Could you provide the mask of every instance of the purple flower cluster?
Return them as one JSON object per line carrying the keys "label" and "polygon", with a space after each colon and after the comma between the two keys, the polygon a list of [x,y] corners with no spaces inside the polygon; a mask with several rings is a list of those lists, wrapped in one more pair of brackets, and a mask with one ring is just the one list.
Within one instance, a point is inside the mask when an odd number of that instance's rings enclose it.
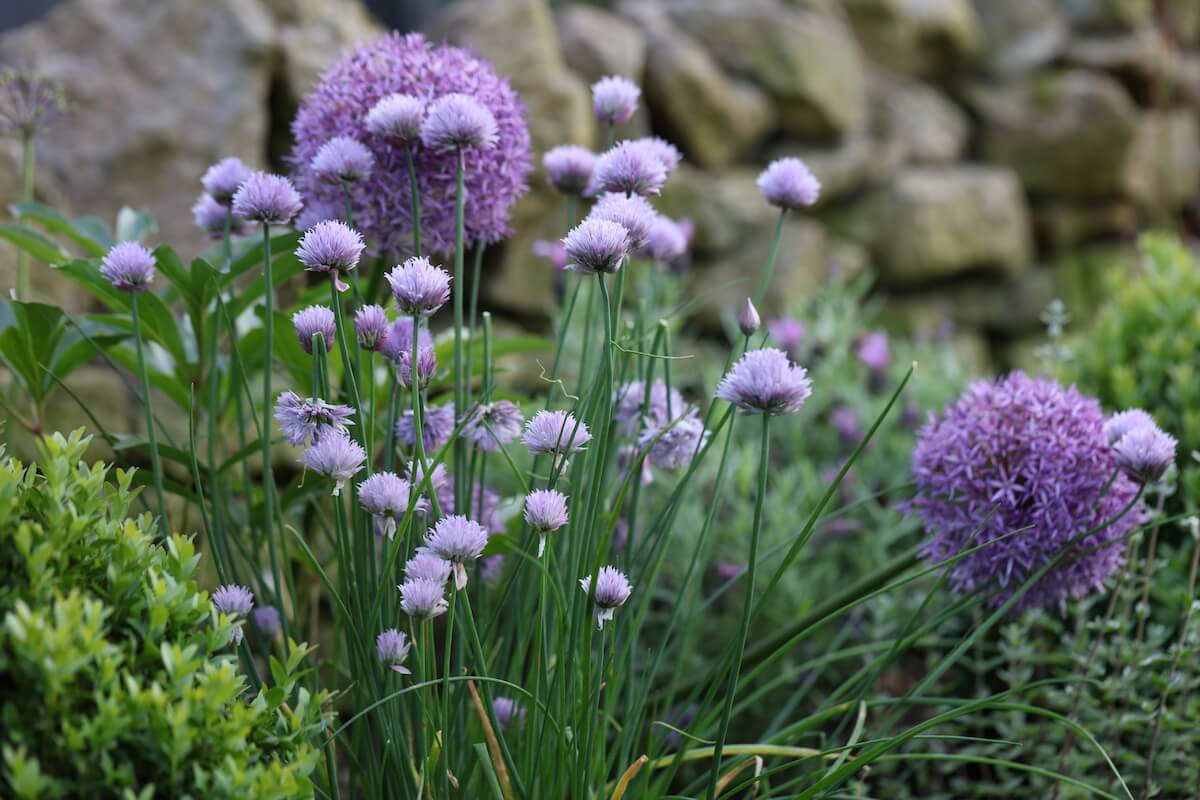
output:
{"label": "purple flower cluster", "polygon": [[377,636],[376,645],[378,657],[381,663],[399,674],[412,674],[403,664],[407,658],[411,649],[411,644],[404,633],[393,628],[382,632]]}
{"label": "purple flower cluster", "polygon": [[360,306],[355,315],[355,326],[356,336],[360,347],[365,350],[374,352],[384,350],[390,333],[390,328],[385,309],[381,306],[372,304]]}
{"label": "purple flower cluster", "polygon": [[205,194],[223,208],[231,206],[236,192],[251,174],[251,170],[239,159],[235,157],[227,157],[209,167],[202,177],[201,181]]}
{"label": "purple flower cluster", "polygon": [[246,220],[267,225],[285,225],[292,221],[300,212],[303,205],[302,199],[289,179],[280,176],[259,171],[250,174],[241,184],[232,198],[232,206],[234,214]]}
{"label": "purple flower cluster", "polygon": [[544,554],[547,535],[565,526],[569,520],[566,496],[554,489],[532,491],[526,498],[524,517],[527,524],[539,534],[538,558]]}
{"label": "purple flower cluster", "polygon": [[302,454],[300,461],[307,469],[334,480],[335,484],[331,494],[337,496],[349,480],[362,469],[366,459],[366,454],[362,446],[352,440],[344,433],[334,433],[322,436]]}
{"label": "purple flower cluster", "polygon": [[365,246],[361,235],[342,222],[335,220],[326,220],[317,223],[305,232],[298,245],[296,255],[307,271],[326,274],[334,281],[338,291],[343,292],[350,288],[341,279],[341,275],[356,268]]}
{"label": "purple flower cluster", "polygon": [[427,257],[411,257],[385,275],[400,311],[409,316],[430,316],[450,299],[450,275],[443,269],[433,266]]}
{"label": "purple flower cluster", "polygon": [[[384,471],[373,474],[359,485],[359,500],[362,507],[373,518],[376,535],[382,538],[392,539],[396,531],[398,523],[408,511],[411,487],[408,481],[391,472]],[[414,510],[424,511],[428,504],[422,499],[417,499],[414,503]]]}
{"label": "purple flower cluster", "polygon": [[743,414],[780,415],[797,412],[811,394],[811,383],[804,368],[791,363],[784,351],[767,348],[746,353],[719,382],[715,396],[739,408]]}
{"label": "purple flower cluster", "polygon": [[283,435],[290,444],[296,446],[309,446],[327,433],[338,435],[348,435],[348,426],[354,424],[350,419],[354,410],[346,405],[330,404],[318,398],[305,398],[290,390],[281,393],[276,403],[274,417],[280,422]]}
{"label": "purple flower cluster", "polygon": [[450,515],[442,518],[429,533],[425,540],[425,545],[431,553],[452,564],[456,590],[461,590],[466,587],[468,580],[465,564],[474,561],[480,557],[488,542],[488,533],[482,526],[462,515]]}
{"label": "purple flower cluster", "polygon": [[636,112],[641,91],[637,85],[628,79],[618,76],[606,76],[592,85],[593,109],[596,117],[601,123],[622,124],[629,121]]}
{"label": "purple flower cluster", "polygon": [[135,241],[125,241],[114,245],[102,259],[100,269],[101,274],[115,289],[133,293],[141,293],[149,289],[155,275],[156,260],[152,252]]}
{"label": "purple flower cluster", "polygon": [[758,176],[757,183],[764,198],[773,205],[785,210],[798,209],[811,206],[817,201],[821,187],[819,181],[800,158],[789,157],[775,160]]}
{"label": "purple flower cluster", "polygon": [[567,269],[589,274],[618,272],[629,250],[629,231],[618,222],[601,219],[588,218],[572,229],[562,241],[569,261]]}
{"label": "purple flower cluster", "polygon": [[653,196],[659,194],[667,179],[667,168],[658,148],[641,141],[622,141],[599,157],[595,171],[596,182],[602,191],[630,195]]}
{"label": "purple flower cluster", "polygon": [[543,164],[549,183],[558,191],[566,195],[581,195],[589,186],[592,180],[596,165],[597,156],[586,148],[574,145],[563,145],[549,149],[543,157]]}
{"label": "purple flower cluster", "polygon": [[582,451],[592,438],[585,423],[578,420],[568,411],[539,411],[527,424],[523,436],[523,441],[533,455],[547,454],[563,455]]}
{"label": "purple flower cluster", "polygon": [[196,226],[207,233],[213,238],[219,239],[224,236],[227,224],[231,235],[241,236],[250,233],[250,227],[246,220],[234,214],[228,206],[222,204],[207,193],[202,193],[191,209]]}
{"label": "purple flower cluster", "polygon": [[327,181],[343,185],[348,185],[364,180],[369,177],[374,168],[374,158],[370,150],[358,140],[348,136],[335,136],[321,145],[311,162],[311,170],[313,174]]}
{"label": "purple flower cluster", "polygon": [[1131,409],[1111,416],[1105,423],[1103,430],[1106,438],[1111,445],[1118,465],[1124,473],[1137,483],[1150,483],[1160,479],[1175,460],[1177,440],[1160,429],[1149,414],[1140,409]]}
{"label": "purple flower cluster", "polygon": [[[452,403],[437,405],[426,405],[422,422],[422,444],[427,453],[436,451],[448,442],[456,426],[455,408]],[[404,412],[396,422],[396,437],[409,448],[415,446],[415,434],[411,409]]]}
{"label": "purple flower cluster", "polygon": [[[612,566],[602,566],[599,571],[595,580],[594,595],[594,614],[598,629],[603,629],[604,623],[613,619],[615,610],[626,603],[633,589],[624,573]],[[580,579],[581,589],[590,596],[593,594],[593,579],[590,575]]]}
{"label": "purple flower cluster", "polygon": [[488,452],[499,452],[501,446],[510,442],[520,436],[524,420],[519,407],[511,401],[501,400],[482,405],[465,425],[464,433],[478,449]]}
{"label": "purple flower cluster", "polygon": [[335,313],[327,306],[310,306],[295,313],[292,318],[294,327],[300,344],[307,354],[311,355],[313,351],[313,339],[317,334],[321,334],[326,353],[332,348],[337,331]]}
{"label": "purple flower cluster", "polygon": [[420,138],[421,127],[425,117],[426,103],[418,97],[396,93],[384,97],[372,106],[365,118],[365,127],[369,132],[382,139],[401,143],[414,142]]}

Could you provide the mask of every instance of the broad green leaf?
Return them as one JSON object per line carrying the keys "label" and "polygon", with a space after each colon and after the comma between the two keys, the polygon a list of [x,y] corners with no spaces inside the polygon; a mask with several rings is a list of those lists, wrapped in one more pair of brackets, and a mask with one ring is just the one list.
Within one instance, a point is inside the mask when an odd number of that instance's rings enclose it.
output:
{"label": "broad green leaf", "polygon": [[21,249],[28,253],[34,258],[47,264],[56,265],[68,261],[71,257],[61,246],[41,234],[22,226],[8,223],[0,223],[0,238],[7,239]]}
{"label": "broad green leaf", "polygon": [[[148,368],[148,376],[152,386],[163,393],[182,409],[188,409],[190,400],[190,396],[187,386],[172,376]],[[136,374],[138,370],[138,364],[136,354],[132,348],[127,346],[121,346],[110,349],[110,356],[116,361],[127,369]]]}
{"label": "broad green leaf", "polygon": [[[257,243],[251,246],[248,250],[235,260],[228,273],[224,273],[224,284],[229,284],[235,278],[257,267],[261,269],[263,258],[262,238],[260,234],[257,238]],[[300,233],[289,231],[271,238],[271,251],[273,260],[280,254],[294,251],[300,237]]]}
{"label": "broad green leaf", "polygon": [[41,204],[30,202],[13,204],[10,208],[14,216],[23,220],[32,220],[51,232],[64,236],[82,248],[87,255],[94,257],[102,257],[111,246],[111,237],[95,238],[95,231],[88,225],[80,226],[80,221],[72,221],[54,209]]}

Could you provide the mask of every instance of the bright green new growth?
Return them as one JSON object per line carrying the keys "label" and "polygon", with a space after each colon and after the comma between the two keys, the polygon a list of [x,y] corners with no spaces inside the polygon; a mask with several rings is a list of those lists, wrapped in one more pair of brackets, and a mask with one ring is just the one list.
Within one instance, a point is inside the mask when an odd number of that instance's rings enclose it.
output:
{"label": "bright green new growth", "polygon": [[107,466],[80,461],[90,439],[78,431],[65,438],[59,434],[43,439],[38,466],[27,466],[0,451],[0,696],[0,795],[24,798],[103,797],[285,798],[312,796],[310,778],[320,754],[313,742],[327,726],[321,710],[327,698],[296,686],[306,648],[294,647],[287,665],[272,661],[277,687],[251,695],[230,643],[236,620],[218,614],[193,579],[200,558],[191,540],[175,533],[158,546],[150,515],[127,516],[138,492],[130,490],[133,473],[117,469],[112,483]]}

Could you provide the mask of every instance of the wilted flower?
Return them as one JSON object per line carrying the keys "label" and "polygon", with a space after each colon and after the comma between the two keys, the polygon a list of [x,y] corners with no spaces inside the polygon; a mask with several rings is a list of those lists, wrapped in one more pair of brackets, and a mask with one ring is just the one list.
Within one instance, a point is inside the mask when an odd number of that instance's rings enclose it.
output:
{"label": "wilted flower", "polygon": [[421,141],[427,147],[437,150],[468,148],[490,149],[495,146],[498,135],[498,127],[492,112],[475,98],[466,94],[456,93],[443,96],[430,103],[421,127]]}
{"label": "wilted flower", "polygon": [[360,347],[365,350],[374,352],[384,349],[390,332],[389,324],[384,307],[372,304],[361,306],[355,314],[355,327],[357,339]]}
{"label": "wilted flower", "polygon": [[1156,428],[1157,425],[1150,414],[1143,410],[1134,408],[1126,410],[1112,415],[1105,421],[1103,430],[1109,444],[1114,445],[1128,433],[1135,429],[1142,427]]}
{"label": "wilted flower", "polygon": [[452,563],[456,589],[461,590],[465,588],[468,580],[465,563],[474,561],[481,555],[488,542],[488,533],[482,526],[462,515],[444,516],[427,535],[425,544],[433,554]]}
{"label": "wilted flower", "polygon": [[604,194],[597,202],[588,216],[588,220],[605,220],[618,223],[626,229],[629,240],[629,248],[637,250],[645,245],[653,225],[658,215],[648,201],[639,195],[627,196],[620,194]]}
{"label": "wilted flower", "polygon": [[331,138],[322,145],[312,160],[311,169],[314,174],[326,180],[344,184],[351,184],[368,178],[375,167],[374,157],[369,149],[359,141],[349,136],[342,135]]}
{"label": "wilted flower", "polygon": [[519,407],[511,401],[501,400],[482,405],[465,426],[464,433],[481,451],[498,452],[503,444],[507,444],[520,436],[522,425],[524,420]]}
{"label": "wilted flower", "polygon": [[514,721],[518,724],[523,724],[527,711],[512,699],[504,696],[497,696],[492,702],[492,708],[502,732],[506,732]]}
{"label": "wilted flower", "polygon": [[213,200],[224,208],[228,207],[232,204],[234,196],[239,188],[251,174],[251,170],[237,157],[228,157],[219,161],[208,168],[201,180],[204,190]]}
{"label": "wilted flower", "polygon": [[281,634],[281,622],[280,613],[275,606],[268,605],[253,610],[251,617],[255,626],[266,639],[274,639]]}
{"label": "wilted flower", "polygon": [[761,324],[760,316],[755,306],[750,298],[746,298],[746,302],[738,317],[738,326],[743,335],[748,337],[757,332]]}
{"label": "wilted flower", "polygon": [[102,259],[100,269],[101,275],[116,289],[133,293],[140,293],[148,290],[155,275],[156,260],[152,252],[135,241],[125,241],[114,245]]}
{"label": "wilted flower", "polygon": [[667,171],[658,153],[636,142],[623,141],[601,155],[597,161],[595,173],[598,186],[606,192],[651,196],[658,195],[667,178]]}
{"label": "wilted flower", "polygon": [[[456,426],[455,410],[453,403],[438,405],[425,405],[422,421],[422,443],[426,452],[431,452],[439,449],[448,442]],[[415,436],[411,409],[404,411],[396,424],[396,437],[410,448],[415,445]]]}
{"label": "wilted flower", "polygon": [[630,120],[636,111],[641,91],[638,86],[628,79],[618,76],[607,76],[592,84],[593,110],[598,121],[611,124],[622,124]]}
{"label": "wilted flower", "polygon": [[249,221],[272,225],[285,225],[298,215],[302,206],[301,197],[290,181],[284,177],[256,170],[247,177],[239,187],[233,198],[233,209],[235,214]]}
{"label": "wilted flower", "polygon": [[365,118],[365,128],[378,137],[402,143],[415,142],[420,138],[420,132],[425,113],[426,103],[420,98],[400,93],[393,93],[382,98],[369,110]]}
{"label": "wilted flower", "polygon": [[[244,619],[248,617],[253,606],[254,597],[252,592],[244,586],[229,584],[220,587],[214,592],[211,599],[214,606],[218,612],[231,616],[236,615]],[[241,627],[234,627],[232,635],[232,639],[235,646],[243,641],[244,635]]]}
{"label": "wilted flower", "polygon": [[353,424],[350,418],[354,412],[349,406],[328,403],[318,398],[305,398],[289,390],[280,394],[276,404],[274,416],[281,424],[281,430],[287,442],[294,446],[308,446],[327,433],[342,435],[348,435],[348,426]]}
{"label": "wilted flower", "polygon": [[[600,567],[595,583],[594,598],[594,612],[598,629],[603,629],[604,622],[613,619],[615,610],[626,602],[631,594],[632,588],[625,574],[611,566]],[[591,575],[580,579],[581,589],[590,596],[593,592],[593,580]]]}
{"label": "wilted flower", "polygon": [[614,273],[619,270],[629,248],[628,231],[619,223],[605,220],[588,218],[569,232],[567,236],[562,240],[570,263],[566,268],[587,274],[604,273]]}
{"label": "wilted flower", "polygon": [[348,481],[361,470],[366,459],[366,454],[361,446],[342,433],[334,433],[320,438],[302,454],[300,461],[308,469],[334,480],[335,484],[332,495],[337,496]]}
{"label": "wilted flower", "polygon": [[407,580],[398,587],[401,595],[401,610],[408,616],[426,620],[432,619],[446,612],[449,606],[445,598],[444,584],[427,579],[417,578]]}
{"label": "wilted flower", "polygon": [[779,415],[797,412],[811,393],[811,383],[804,368],[790,363],[786,354],[780,350],[769,348],[747,352],[722,379],[718,385],[715,396],[732,404],[740,409],[743,414],[756,414]]}
{"label": "wilted flower", "polygon": [[426,257],[412,257],[391,270],[386,277],[401,312],[407,315],[430,316],[450,299],[450,275],[443,269],[433,266]]}
{"label": "wilted flower", "polygon": [[557,530],[567,524],[569,520],[566,496],[555,490],[535,490],[526,496],[524,518],[528,525],[539,534],[538,558],[544,554],[547,534]]}
{"label": "wilted flower", "polygon": [[235,215],[231,215],[228,206],[222,205],[211,196],[206,193],[202,193],[192,208],[193,217],[196,225],[215,238],[223,238],[228,223],[230,235],[246,235],[250,230],[247,221]]}
{"label": "wilted flower", "polygon": [[556,190],[567,195],[581,195],[588,186],[592,178],[596,164],[596,156],[589,149],[576,145],[562,145],[550,149],[543,157],[543,166],[547,174],[547,179]]}
{"label": "wilted flower", "polygon": [[1177,440],[1156,426],[1141,425],[1124,434],[1112,447],[1117,464],[1130,478],[1139,483],[1149,483],[1159,480],[1175,460]]}
{"label": "wilted flower", "polygon": [[322,335],[326,353],[332,348],[337,330],[334,312],[329,307],[316,305],[305,308],[295,313],[292,318],[299,341],[305,352],[311,355],[313,351],[313,338],[318,334]]}
{"label": "wilted flower", "polygon": [[379,661],[392,670],[400,674],[412,674],[402,663],[407,659],[412,646],[404,633],[392,627],[378,634],[376,642]]}
{"label": "wilted flower", "polygon": [[453,570],[452,563],[438,556],[426,547],[422,546],[415,549],[413,557],[406,562],[404,569],[404,575],[407,580],[421,579],[433,581],[443,586],[448,580]]}
{"label": "wilted flower", "polygon": [[558,454],[565,454],[582,451],[592,437],[585,424],[568,412],[542,410],[527,422],[523,439],[530,452],[535,455],[551,453]]}
{"label": "wilted flower", "polygon": [[[376,535],[388,539],[393,538],[399,522],[408,511],[411,488],[408,481],[391,472],[384,471],[373,474],[359,485],[359,501],[365,511],[373,517]],[[414,504],[414,510],[422,511],[427,507],[424,499],[418,499]]]}
{"label": "wilted flower", "polygon": [[802,160],[792,157],[775,160],[758,177],[757,184],[764,198],[771,204],[782,209],[796,209],[808,207],[816,202],[821,187],[819,182]]}
{"label": "wilted flower", "polygon": [[349,287],[340,279],[340,275],[356,268],[365,246],[361,235],[339,220],[325,220],[316,224],[303,235],[296,251],[297,257],[307,271],[329,274],[339,291],[345,292]]}

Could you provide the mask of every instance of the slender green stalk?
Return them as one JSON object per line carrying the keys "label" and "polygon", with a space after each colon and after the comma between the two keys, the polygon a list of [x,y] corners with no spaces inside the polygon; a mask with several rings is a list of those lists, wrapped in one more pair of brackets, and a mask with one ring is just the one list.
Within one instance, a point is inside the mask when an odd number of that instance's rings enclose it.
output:
{"label": "slender green stalk", "polygon": [[762,421],[758,475],[758,483],[750,542],[742,617],[736,646],[731,656],[730,675],[725,696],[725,701],[713,754],[712,768],[710,774],[708,793],[709,800],[715,800],[717,793],[717,785],[720,775],[722,753],[726,740],[739,680],[741,662],[751,622],[751,613],[754,606],[754,592],[762,518],[762,513],[766,491],[770,441],[769,437],[770,415],[762,414]]}
{"label": "slender green stalk", "polygon": [[[455,412],[459,415],[465,414],[466,377],[463,373],[464,361],[462,332],[464,312],[463,281],[464,265],[465,151],[460,147],[457,152],[456,169],[454,274],[453,290],[454,314],[454,388]],[[465,442],[463,437],[457,436],[453,442],[455,508],[466,508],[466,499],[468,495]]]}
{"label": "slender green stalk", "polygon": [[263,531],[267,545],[276,605],[280,613],[284,634],[285,652],[290,637],[288,613],[283,601],[283,587],[274,530],[275,516],[275,485],[271,457],[272,431],[271,414],[273,395],[272,383],[274,310],[274,290],[272,273],[270,224],[263,223],[264,279],[264,364],[263,369],[262,422],[260,433],[263,467]]}
{"label": "slender green stalk", "polygon": [[143,397],[143,406],[145,414],[148,440],[153,477],[159,514],[159,530],[164,538],[170,535],[170,525],[166,510],[162,468],[158,449],[149,378],[145,360],[138,306],[138,293],[133,291],[130,295],[135,344]]}
{"label": "slender green stalk", "polygon": [[754,302],[757,307],[762,305],[772,280],[780,248],[783,227],[787,214],[787,208],[780,210],[767,261],[754,297]]}
{"label": "slender green stalk", "polygon": [[[34,195],[35,153],[33,134],[28,132],[22,139],[21,199],[23,203],[32,202]],[[17,269],[16,300],[23,302],[29,300],[29,254],[22,249],[17,250]]]}

